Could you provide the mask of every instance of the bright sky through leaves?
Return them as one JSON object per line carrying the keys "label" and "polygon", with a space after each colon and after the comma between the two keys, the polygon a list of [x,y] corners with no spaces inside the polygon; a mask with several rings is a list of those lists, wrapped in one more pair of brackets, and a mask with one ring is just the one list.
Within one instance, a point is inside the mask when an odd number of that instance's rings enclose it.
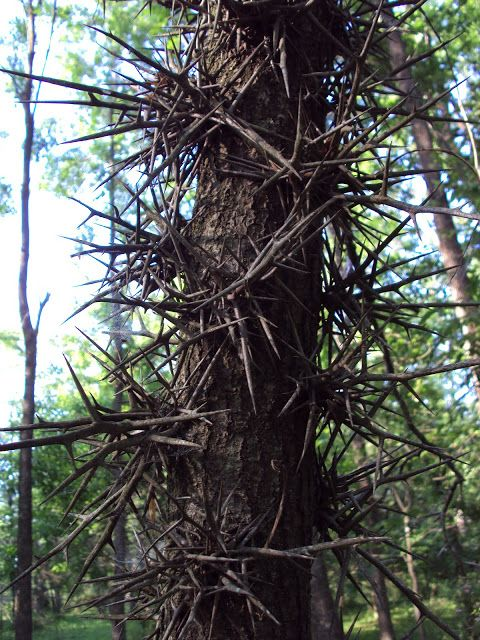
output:
{"label": "bright sky through leaves", "polygon": [[[31,225],[31,250],[29,280],[29,299],[33,318],[36,317],[39,301],[50,291],[51,297],[43,313],[39,341],[39,378],[51,365],[62,366],[62,336],[74,333],[78,318],[63,325],[63,321],[76,309],[76,300],[86,298],[87,292],[73,288],[85,281],[88,259],[79,264],[79,260],[69,258],[76,245],[60,236],[77,237],[77,226],[85,218],[86,210],[79,205],[65,198],[60,199],[40,188],[44,168],[40,162],[32,166]],[[12,186],[13,206],[17,213],[0,218],[1,233],[3,240],[3,301],[0,319],[0,334],[20,333],[17,289],[20,237],[20,223],[19,218],[23,131],[23,109],[15,100],[13,93],[8,91],[9,77],[3,74],[0,78],[0,114],[3,131],[8,135],[0,140],[2,151],[0,163],[0,178]],[[1,378],[0,391],[0,421],[4,427],[11,414],[10,401],[20,401],[23,391],[23,363],[17,352],[0,343]],[[11,21],[21,9],[20,2],[8,0],[2,6],[2,26],[0,36],[5,43],[0,50],[0,66],[8,66],[7,57],[11,52],[7,46]],[[75,110],[49,105],[37,108],[37,126],[46,117],[54,117],[60,122],[71,123]],[[39,49],[36,64],[37,71],[43,64],[45,43],[48,39],[48,26],[39,24]],[[62,67],[56,62],[55,39],[45,75],[57,75],[62,73]],[[75,197],[84,197],[92,201],[95,196],[91,193],[79,194]],[[96,10],[97,2],[90,2],[92,12]],[[41,98],[45,96],[49,88],[43,87]]]}

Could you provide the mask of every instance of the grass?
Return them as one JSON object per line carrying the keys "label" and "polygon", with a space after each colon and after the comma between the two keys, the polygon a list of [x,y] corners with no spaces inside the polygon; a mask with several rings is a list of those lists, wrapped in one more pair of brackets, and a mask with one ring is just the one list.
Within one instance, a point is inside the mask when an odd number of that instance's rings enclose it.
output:
{"label": "grass", "polygon": [[[42,620],[42,625],[34,629],[33,640],[111,640],[111,626],[109,622],[102,620],[70,615],[63,615]],[[352,638],[359,640],[378,640],[379,636],[377,623],[370,609],[364,606],[356,623]],[[413,627],[413,614],[411,608],[403,602],[400,606],[393,606],[393,620],[397,638],[402,639]],[[445,598],[437,598],[432,605],[436,614],[455,627],[460,621],[455,619],[455,612],[452,602]],[[128,640],[140,640],[147,635],[146,626],[138,622],[129,622],[127,626],[128,634]],[[425,626],[427,639],[446,640],[447,636],[427,620]],[[14,636],[11,623],[4,623],[0,628],[0,640],[13,640]],[[345,615],[345,628],[346,630],[354,619],[355,613],[351,611]],[[418,634],[414,634],[408,638],[418,640]]]}
{"label": "grass", "polygon": [[[34,628],[33,639],[36,640],[111,640],[111,624],[107,621],[67,615],[59,617],[55,617],[43,622],[41,627]],[[133,621],[127,624],[127,630],[128,640],[141,640],[146,634],[145,626],[138,622]],[[14,636],[12,625],[4,623],[0,631],[0,640],[13,640]]]}
{"label": "grass", "polygon": [[[418,640],[420,636],[417,631],[407,636],[414,626],[414,619],[412,609],[407,603],[403,602],[398,606],[394,606],[392,610],[392,618],[396,636],[399,640],[407,637],[413,640]],[[352,637],[361,640],[378,640],[379,636],[378,625],[372,610],[366,607],[361,612],[355,626],[355,630]],[[452,602],[444,598],[437,598],[435,601],[428,604],[441,619],[455,629],[461,621],[455,618],[455,610]],[[425,634],[428,639],[442,640],[446,640],[450,637],[427,619],[424,623]],[[345,616],[345,629],[347,630],[349,626],[353,621],[355,615],[351,613]]]}

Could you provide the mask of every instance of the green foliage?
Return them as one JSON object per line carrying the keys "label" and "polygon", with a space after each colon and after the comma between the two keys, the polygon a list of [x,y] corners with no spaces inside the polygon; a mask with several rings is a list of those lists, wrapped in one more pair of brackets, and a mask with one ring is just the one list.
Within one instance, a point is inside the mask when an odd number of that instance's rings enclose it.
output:
{"label": "green foliage", "polygon": [[[99,84],[106,83],[122,89],[121,69],[116,59],[122,48],[116,43],[108,42],[96,31],[84,26],[98,27],[126,39],[139,50],[147,50],[152,44],[152,34],[159,32],[166,22],[168,15],[166,11],[146,12],[138,13],[138,7],[131,3],[109,3],[105,17],[101,11],[90,12],[85,8],[69,12],[68,27],[61,39],[66,45],[65,52],[60,58],[66,77],[75,82],[93,81]],[[81,187],[93,189],[103,182],[120,157],[127,155],[136,137],[127,134],[112,141],[108,138],[98,139],[91,142],[59,149],[52,149],[51,161],[47,163],[42,186],[62,196],[70,196]],[[79,110],[73,129],[75,138],[81,137],[106,128],[110,122],[102,109],[87,110]],[[125,190],[116,189],[116,203],[119,208],[129,200]],[[96,194],[98,198],[108,198],[108,186],[103,186]],[[68,139],[70,132],[64,131],[64,138]],[[97,41],[103,46],[94,46]],[[55,139],[60,139],[58,132]]]}
{"label": "green foliage", "polygon": [[23,355],[23,347],[21,343],[21,338],[19,334],[15,332],[9,331],[0,331],[0,341],[6,348],[14,350],[18,355]]}
{"label": "green foliage", "polygon": [[0,177],[0,216],[11,215],[17,210],[13,202],[13,198],[12,189],[11,185],[7,183],[2,179]]}

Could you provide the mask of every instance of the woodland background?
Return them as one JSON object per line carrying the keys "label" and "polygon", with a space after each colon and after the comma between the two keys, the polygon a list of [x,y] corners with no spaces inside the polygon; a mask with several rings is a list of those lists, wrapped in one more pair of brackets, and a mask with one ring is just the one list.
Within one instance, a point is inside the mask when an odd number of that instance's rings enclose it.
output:
{"label": "woodland background", "polygon": [[[460,634],[467,615],[475,622],[471,637],[480,637],[480,589],[479,582],[480,498],[478,489],[480,442],[478,432],[480,401],[475,390],[475,374],[466,369],[429,377],[411,383],[414,391],[406,400],[427,437],[460,457],[464,482],[450,495],[454,479],[448,480],[448,470],[437,467],[417,481],[414,476],[395,491],[396,509],[382,512],[378,531],[402,531],[404,550],[416,549],[414,555],[392,549],[382,559]],[[476,211],[480,210],[480,169],[477,152],[480,115],[480,91],[478,70],[480,5],[476,0],[430,0],[402,35],[407,55],[417,56],[441,42],[450,41],[432,57],[413,66],[413,77],[426,97],[444,93],[435,110],[446,119],[430,127],[434,149],[428,149],[428,165],[442,167],[441,179],[448,205]],[[477,222],[456,219],[456,234],[465,263],[468,291],[458,292],[452,278],[456,270],[446,270],[432,219],[425,216],[407,228],[396,260],[424,253],[432,276],[417,283],[414,276],[408,288],[408,301],[416,305],[426,332],[397,332],[395,352],[404,355],[405,367],[415,361],[421,368],[445,360],[452,362],[480,356],[477,337],[478,311],[473,305],[463,315],[453,308],[422,309],[422,300],[435,298],[439,303],[480,299],[480,236]],[[108,167],[128,153],[129,137],[112,142],[108,138],[64,145],[58,143],[101,129],[104,113],[41,103],[36,112],[33,155],[33,191],[42,190],[62,200],[46,200],[48,206],[61,207],[63,217],[79,220],[90,212],[67,198],[76,197],[99,209],[104,206],[121,207],[127,195],[120,183],[103,184]],[[99,26],[140,48],[151,46],[152,38],[160,36],[169,12],[140,13],[135,3],[110,3],[104,15],[101,3],[38,2],[36,71],[78,82],[121,83],[121,64],[109,54],[114,45],[84,24]],[[78,325],[105,348],[128,343],[132,336],[151,335],[148,319],[136,320],[126,334],[113,325],[110,312],[99,305],[68,322],[60,334],[48,319],[51,305],[58,304],[53,323],[71,315],[73,301],[55,301],[55,294],[46,307],[39,330],[41,354],[34,411],[45,420],[65,420],[83,411],[81,399],[59,352],[64,352],[74,370],[82,370],[82,383],[101,405],[111,403],[111,384],[103,378],[102,368],[90,354],[91,344],[74,326]],[[110,623],[94,619],[98,612],[89,611],[83,619],[61,607],[82,564],[81,550],[93,546],[95,526],[83,533],[67,556],[54,557],[33,574],[34,638],[39,639],[111,638]],[[33,451],[33,556],[41,556],[57,544],[61,536],[59,525],[72,493],[62,492],[43,502],[69,471],[68,451],[54,447]],[[0,454],[0,574],[3,585],[15,577],[17,550],[18,454]],[[26,69],[27,36],[23,1],[9,0],[17,17],[2,28],[2,67]],[[379,638],[377,614],[348,583],[342,597],[345,628],[357,617],[362,638]],[[7,169],[0,185],[0,224],[7,230],[20,223],[19,186],[10,182]],[[387,587],[395,633],[399,639],[414,625],[416,611],[391,586]],[[31,236],[34,255],[30,267],[44,290],[29,290],[33,308],[54,285],[41,276],[45,237]],[[397,197],[421,202],[427,192],[418,155],[405,153],[406,163],[414,163],[419,172],[416,179],[396,185]],[[19,327],[5,326],[0,335],[5,362],[19,362],[25,354]],[[110,228],[95,228],[87,221],[80,228],[72,251],[86,253],[90,242],[109,238]],[[12,638],[12,590],[6,590],[0,598],[0,639]],[[14,148],[19,136],[5,129],[2,166],[21,165],[21,148]],[[103,276],[104,264],[84,256],[78,278],[93,280],[92,291]],[[38,206],[32,195],[31,218],[51,227],[56,214]],[[134,563],[136,546],[127,521],[123,523],[126,551],[122,562]],[[12,109],[20,88],[3,76],[3,99]],[[10,398],[10,426],[21,420],[20,390]],[[412,130],[399,134],[391,143],[408,151],[415,145]],[[144,628],[138,622],[128,624],[128,639],[141,638]],[[368,596],[372,581],[366,569],[361,582]],[[115,562],[113,549],[103,557],[105,570]],[[40,88],[40,100],[53,99],[52,89]],[[90,489],[92,498],[103,480],[100,472]],[[15,262],[3,265],[9,277],[17,272]],[[444,637],[426,624],[426,638]],[[3,304],[15,308],[16,300],[3,298]],[[352,450],[350,464],[354,469],[358,452]],[[101,562],[90,577],[102,576]],[[80,292],[75,303],[81,306],[86,294]],[[93,581],[82,598],[98,588]],[[467,114],[470,125],[449,120],[464,119]],[[59,271],[65,268],[59,256],[56,263]],[[2,377],[12,375],[2,364]]]}

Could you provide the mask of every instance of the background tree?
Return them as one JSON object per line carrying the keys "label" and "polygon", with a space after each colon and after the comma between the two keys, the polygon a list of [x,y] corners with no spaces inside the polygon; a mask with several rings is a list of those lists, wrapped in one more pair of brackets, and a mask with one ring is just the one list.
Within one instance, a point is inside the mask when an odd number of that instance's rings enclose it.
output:
{"label": "background tree", "polygon": [[[458,238],[454,222],[451,216],[434,214],[433,218],[435,230],[439,241],[439,248],[445,267],[448,271],[448,280],[454,302],[458,304],[456,311],[463,325],[464,332],[468,339],[470,355],[476,355],[476,324],[472,316],[472,294],[463,250]],[[419,162],[429,197],[439,206],[447,210],[450,205],[445,187],[439,179],[436,163],[441,161],[435,151],[437,144],[435,133],[435,124],[423,119],[413,119],[412,130]],[[401,29],[394,29],[389,39],[389,47],[394,77],[405,97],[407,109],[412,113],[422,104],[422,88],[416,85],[408,61],[407,46],[402,38]],[[440,123],[444,114],[447,125],[452,118],[447,115],[444,104],[438,104]],[[395,16],[387,10],[385,17],[388,25],[395,25]],[[477,369],[473,369],[476,393],[480,395],[480,389]],[[480,177],[476,170],[472,170],[473,176]],[[395,69],[401,70],[395,75]],[[465,127],[471,126],[466,122]]]}
{"label": "background tree", "polygon": [[[48,299],[48,294],[40,305],[36,324],[32,322],[28,298],[28,270],[30,247],[29,229],[30,171],[34,148],[35,134],[34,109],[30,102],[34,96],[34,85],[32,78],[28,77],[23,80],[13,81],[17,98],[23,103],[24,115],[25,135],[23,153],[23,179],[21,195],[21,246],[18,295],[20,315],[24,343],[25,363],[25,382],[22,412],[22,425],[33,424],[35,417],[35,388],[37,349],[37,338],[42,310]],[[26,448],[20,452],[19,473],[17,555],[18,572],[22,574],[32,563],[32,455],[30,449]],[[15,587],[15,636],[17,640],[29,640],[32,636],[32,600],[30,575],[26,575]],[[36,15],[42,4],[41,0],[36,3],[31,0],[24,0],[22,4],[25,14],[26,50],[26,59],[25,68],[28,74],[32,75],[36,46]],[[22,431],[21,435],[24,439],[32,435],[27,431]]]}

